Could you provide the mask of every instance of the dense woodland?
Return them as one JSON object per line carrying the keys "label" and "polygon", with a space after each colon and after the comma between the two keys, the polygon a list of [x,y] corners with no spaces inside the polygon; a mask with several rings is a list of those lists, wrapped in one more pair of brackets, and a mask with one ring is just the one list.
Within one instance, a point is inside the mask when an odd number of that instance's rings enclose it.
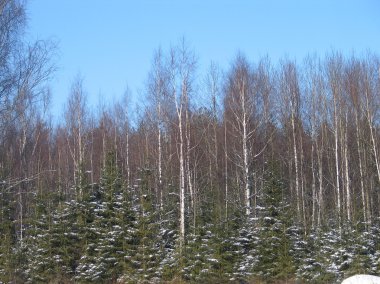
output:
{"label": "dense woodland", "polygon": [[24,37],[26,22],[24,1],[0,0],[0,204],[0,282],[27,283],[117,282],[124,283],[178,282],[211,283],[287,280],[306,282],[334,282],[356,273],[380,274],[380,62],[378,56],[369,52],[362,55],[345,56],[333,51],[322,57],[309,55],[302,63],[285,58],[273,64],[269,58],[251,60],[239,52],[232,60],[228,70],[222,70],[213,62],[205,75],[199,73],[196,54],[184,40],[168,50],[158,49],[154,54],[139,108],[130,104],[132,93],[127,90],[121,102],[105,103],[92,110],[88,105],[85,84],[80,77],[73,81],[62,119],[53,121],[49,112],[50,100],[49,82],[54,75],[56,47],[49,41],[25,42]]}

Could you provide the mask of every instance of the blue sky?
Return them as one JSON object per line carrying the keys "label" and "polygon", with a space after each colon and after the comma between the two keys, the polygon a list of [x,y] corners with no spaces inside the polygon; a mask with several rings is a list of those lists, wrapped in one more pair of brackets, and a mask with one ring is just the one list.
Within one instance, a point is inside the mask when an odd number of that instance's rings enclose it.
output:
{"label": "blue sky", "polygon": [[380,1],[376,0],[307,0],[303,1],[287,0],[245,1],[207,0],[180,1],[154,0],[29,0],[28,7],[29,26],[28,35],[31,39],[45,39],[50,38],[58,42],[58,57],[56,61],[58,69],[51,83],[53,112],[60,113],[69,93],[74,78],[79,74],[84,78],[84,86],[88,95],[90,105],[96,106],[100,96],[106,102],[112,102],[121,97],[128,85],[136,101],[144,91],[144,86],[150,67],[154,50],[160,47],[165,50],[176,44],[183,36],[198,56],[198,73],[200,77],[212,60],[226,70],[237,52],[241,50],[252,62],[267,54],[275,64],[283,55],[300,61],[308,54],[316,54],[323,56],[332,49],[348,54],[354,51],[359,54],[370,50],[380,55]]}

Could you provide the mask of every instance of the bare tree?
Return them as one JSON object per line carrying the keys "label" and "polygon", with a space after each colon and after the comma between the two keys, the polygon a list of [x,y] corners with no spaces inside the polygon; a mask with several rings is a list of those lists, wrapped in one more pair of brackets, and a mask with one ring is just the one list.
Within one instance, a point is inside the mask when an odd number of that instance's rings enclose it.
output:
{"label": "bare tree", "polygon": [[312,211],[311,216],[312,228],[320,227],[323,211],[323,163],[323,152],[325,143],[324,140],[325,135],[323,119],[326,115],[326,100],[324,92],[324,81],[321,73],[321,63],[316,57],[308,57],[305,62],[305,88],[307,103],[308,118],[310,122],[311,155],[311,169],[312,179],[311,183],[312,195]]}
{"label": "bare tree", "polygon": [[39,41],[29,44],[24,43],[21,36],[22,32],[26,25],[24,4],[20,1],[12,0],[3,0],[0,4],[0,130],[5,131],[6,124],[16,119],[18,115],[37,102],[42,100],[43,94],[46,93],[46,83],[51,77],[55,69],[52,60],[54,54],[55,46],[51,41]]}
{"label": "bare tree", "polygon": [[364,185],[364,166],[363,155],[364,149],[363,145],[362,120],[363,122],[362,100],[360,92],[360,79],[362,71],[361,70],[360,62],[356,59],[352,58],[348,63],[346,67],[345,74],[345,88],[348,95],[348,99],[350,103],[350,107],[353,112],[354,121],[355,127],[355,136],[358,158],[359,171],[360,189],[363,216],[363,220],[367,227],[368,218],[369,216],[367,215],[368,211],[366,199],[366,189]]}
{"label": "bare tree", "polygon": [[[217,191],[218,201],[220,200],[220,190],[221,184],[218,179],[219,169],[220,166],[219,161],[219,143],[218,139],[219,123],[219,117],[220,109],[219,105],[221,96],[221,82],[222,76],[220,68],[212,61],[205,79],[206,89],[209,95],[208,102],[211,107],[211,132],[212,138],[206,142],[209,148],[209,155],[210,157],[209,162],[209,166],[210,184],[212,189],[215,185]],[[229,184],[225,183],[225,190],[224,194],[225,202],[225,216],[227,219],[228,213],[228,185]]]}
{"label": "bare tree", "polygon": [[159,206],[162,211],[163,203],[163,153],[162,138],[164,134],[165,130],[165,108],[167,107],[168,93],[168,75],[164,65],[164,58],[161,49],[158,49],[155,53],[153,58],[152,69],[149,75],[148,82],[148,91],[149,97],[153,104],[152,106],[154,115],[153,119],[156,126],[157,138],[157,155],[158,181],[156,185],[157,190],[159,197]]}
{"label": "bare tree", "polygon": [[302,219],[304,212],[302,204],[302,195],[300,181],[302,174],[300,171],[299,150],[300,152],[299,139],[297,138],[300,134],[298,125],[300,120],[300,109],[301,97],[298,79],[298,74],[296,66],[293,62],[283,62],[280,77],[280,89],[282,100],[281,100],[284,107],[283,114],[285,123],[288,123],[288,119],[290,120],[291,134],[294,167],[295,169],[294,178],[295,184],[296,204],[298,221]]}
{"label": "bare tree", "polygon": [[74,82],[71,88],[71,92],[68,101],[65,114],[67,131],[68,131],[67,142],[74,167],[73,174],[74,181],[79,191],[75,193],[77,198],[80,199],[83,197],[83,178],[85,173],[84,168],[84,156],[86,148],[85,138],[87,123],[87,115],[86,96],[83,87],[83,81],[79,76]]}
{"label": "bare tree", "polygon": [[258,87],[257,75],[244,56],[239,54],[233,64],[226,83],[225,110],[230,127],[230,134],[237,140],[234,144],[235,149],[233,160],[237,168],[237,172],[241,173],[237,175],[237,179],[241,179],[241,183],[244,190],[244,202],[245,212],[248,217],[251,213],[252,207],[251,203],[252,197],[252,182],[255,171],[253,167],[253,162],[263,151],[265,147],[257,148],[257,137],[258,131],[265,121],[262,110],[263,94]]}
{"label": "bare tree", "polygon": [[175,106],[178,130],[178,142],[179,172],[179,187],[180,209],[180,215],[179,219],[180,227],[180,236],[179,238],[181,251],[183,247],[185,239],[185,202],[186,178],[189,183],[188,185],[192,202],[194,201],[193,191],[191,183],[191,174],[189,166],[189,155],[190,147],[189,128],[187,128],[189,116],[189,111],[190,95],[192,91],[192,87],[191,85],[195,68],[196,61],[193,54],[188,48],[183,40],[180,46],[176,48],[171,48],[167,65],[169,85],[169,95]]}

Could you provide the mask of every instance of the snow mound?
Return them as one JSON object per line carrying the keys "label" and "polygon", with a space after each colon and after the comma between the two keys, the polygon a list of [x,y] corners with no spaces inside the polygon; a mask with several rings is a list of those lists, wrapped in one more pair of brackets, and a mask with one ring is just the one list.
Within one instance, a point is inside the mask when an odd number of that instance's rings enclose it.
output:
{"label": "snow mound", "polygon": [[355,275],[348,278],[343,281],[342,284],[380,284],[380,277],[371,275],[366,275],[362,274],[364,275]]}

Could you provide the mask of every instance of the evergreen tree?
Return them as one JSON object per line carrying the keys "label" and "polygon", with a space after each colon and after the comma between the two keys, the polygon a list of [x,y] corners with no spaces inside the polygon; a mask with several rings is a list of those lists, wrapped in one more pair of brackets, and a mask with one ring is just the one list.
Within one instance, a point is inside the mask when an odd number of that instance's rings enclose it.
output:
{"label": "evergreen tree", "polygon": [[189,235],[185,250],[186,256],[184,260],[184,266],[182,270],[184,279],[196,283],[202,283],[218,279],[221,282],[225,275],[222,275],[221,271],[222,260],[223,262],[222,256],[218,250],[217,243],[222,241],[212,232],[213,227],[211,229],[196,235]]}
{"label": "evergreen tree", "polygon": [[278,170],[278,164],[274,161],[269,163],[263,177],[264,180],[262,202],[263,211],[261,212],[259,230],[257,235],[258,239],[256,251],[258,258],[254,268],[254,273],[259,276],[268,279],[285,279],[293,275],[295,268],[293,259],[291,255],[291,242],[286,232],[290,226],[290,216],[289,207],[284,197],[285,187]]}
{"label": "evergreen tree", "polygon": [[[56,211],[53,215],[52,236],[51,242],[52,246],[52,253],[58,267],[57,274],[72,278],[75,274],[82,251],[83,232],[84,230],[82,221],[83,205],[74,200],[72,200],[63,204]],[[79,218],[81,221],[77,222]]]}
{"label": "evergreen tree", "polygon": [[219,282],[227,280],[232,276],[234,261],[234,253],[237,248],[233,248],[232,241],[228,227],[227,222],[222,224],[219,205],[215,200],[216,195],[214,187],[209,190],[205,190],[202,194],[200,199],[202,200],[199,205],[199,211],[196,217],[196,222],[189,222],[190,232],[187,238],[183,262],[182,273],[182,277],[187,280],[197,283],[212,282]]}
{"label": "evergreen tree", "polygon": [[311,232],[305,242],[304,255],[298,265],[296,274],[298,278],[305,280],[312,283],[318,283],[325,280],[323,280],[325,273],[323,263],[320,262],[321,259],[318,257],[316,252],[320,249],[321,244],[320,239],[320,231]]}
{"label": "evergreen tree", "polygon": [[355,229],[351,230],[351,245],[352,256],[348,259],[349,263],[349,270],[345,273],[345,277],[350,276],[357,274],[369,274],[376,273],[376,271],[372,271],[372,264],[377,262],[372,262],[374,256],[376,252],[376,243],[373,239],[377,237],[371,235],[370,232],[364,231],[360,232]]}
{"label": "evergreen tree", "polygon": [[92,217],[86,222],[82,228],[83,246],[81,250],[80,258],[77,265],[75,279],[84,282],[90,282],[94,281],[99,280],[99,268],[97,267],[98,257],[97,248],[98,250],[98,241],[100,237],[100,229],[96,221],[97,220],[98,202],[97,187],[95,187],[93,194],[89,198],[89,199],[81,202],[87,209],[87,214]]}
{"label": "evergreen tree", "polygon": [[29,283],[42,282],[48,282],[56,276],[55,274],[56,264],[52,256],[51,243],[51,215],[49,203],[51,199],[49,195],[44,197],[41,195],[35,199],[35,205],[34,214],[31,219],[25,240],[25,246],[27,249],[26,257],[28,260],[26,272],[27,279]]}
{"label": "evergreen tree", "polygon": [[331,228],[331,229],[321,233],[319,237],[317,246],[315,246],[319,249],[315,251],[316,259],[321,265],[321,270],[325,272],[313,278],[317,281],[333,283],[343,276],[342,275],[340,270],[342,262],[340,249],[342,249],[342,241],[341,236],[339,230],[335,228]]}
{"label": "evergreen tree", "polygon": [[149,283],[153,281],[156,281],[161,277],[159,269],[159,264],[162,260],[164,248],[162,246],[160,231],[159,209],[154,206],[154,196],[150,181],[152,172],[148,169],[140,169],[139,186],[139,194],[136,201],[136,211],[137,215],[135,232],[133,236],[132,245],[133,254],[130,260],[132,271],[131,280],[144,283],[144,282]]}
{"label": "evergreen tree", "polygon": [[251,277],[257,264],[258,260],[258,247],[259,249],[258,237],[260,229],[257,220],[249,217],[241,217],[244,221],[240,226],[238,230],[238,235],[234,237],[235,256],[236,260],[234,270],[234,279],[241,280],[247,279]]}
{"label": "evergreen tree", "polygon": [[87,203],[87,207],[92,218],[87,220],[87,227],[83,252],[79,264],[76,279],[82,281],[94,282],[95,281],[116,281],[128,268],[126,264],[126,260],[130,251],[128,248],[131,244],[134,232],[134,217],[131,210],[126,190],[122,181],[120,171],[117,165],[115,152],[111,152],[107,155],[105,167],[102,171],[102,174],[99,187],[95,187],[95,189]]}
{"label": "evergreen tree", "polygon": [[156,236],[161,252],[161,257],[157,270],[162,281],[170,281],[179,276],[182,263],[178,245],[178,217],[179,212],[177,204],[178,200],[178,195],[172,193],[177,189],[174,186],[170,184],[167,189],[170,194],[165,196],[162,209],[159,211],[160,213],[158,224],[158,235]]}
{"label": "evergreen tree", "polygon": [[16,208],[11,193],[1,191],[0,194],[0,281],[9,282],[13,279],[13,266],[12,262],[13,256],[13,251],[16,245],[16,235],[14,217]]}

